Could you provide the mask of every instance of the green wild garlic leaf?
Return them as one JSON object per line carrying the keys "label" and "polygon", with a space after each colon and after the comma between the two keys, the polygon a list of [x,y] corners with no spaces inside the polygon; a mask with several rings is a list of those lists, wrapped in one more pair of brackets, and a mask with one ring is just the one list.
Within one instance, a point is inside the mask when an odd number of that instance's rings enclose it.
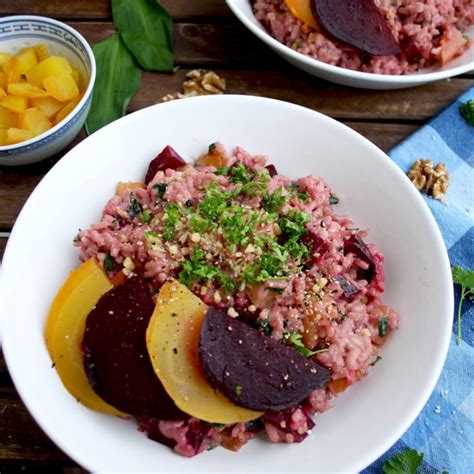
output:
{"label": "green wild garlic leaf", "polygon": [[423,454],[418,452],[413,449],[407,448],[402,451],[393,457],[386,461],[383,466],[383,473],[386,474],[416,474],[418,467],[422,464],[423,458]]}

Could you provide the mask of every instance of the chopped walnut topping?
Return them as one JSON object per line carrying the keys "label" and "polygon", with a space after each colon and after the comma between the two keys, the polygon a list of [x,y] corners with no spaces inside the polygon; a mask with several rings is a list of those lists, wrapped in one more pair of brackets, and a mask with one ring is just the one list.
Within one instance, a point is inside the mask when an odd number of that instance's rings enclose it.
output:
{"label": "chopped walnut topping", "polygon": [[217,74],[215,72],[202,69],[194,69],[186,74],[187,79],[183,84],[183,93],[178,92],[168,94],[161,98],[161,102],[165,102],[173,100],[196,96],[207,95],[223,94],[226,89],[226,81]]}
{"label": "chopped walnut topping", "polygon": [[421,159],[416,161],[408,172],[408,176],[418,190],[432,196],[435,199],[441,200],[445,197],[449,184],[449,175],[445,163],[438,163],[434,168],[432,160]]}

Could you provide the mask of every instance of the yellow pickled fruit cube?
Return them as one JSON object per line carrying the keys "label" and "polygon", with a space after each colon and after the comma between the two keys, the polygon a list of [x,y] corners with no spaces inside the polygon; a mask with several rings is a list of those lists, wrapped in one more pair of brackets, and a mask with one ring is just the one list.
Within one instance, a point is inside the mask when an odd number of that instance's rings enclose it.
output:
{"label": "yellow pickled fruit cube", "polygon": [[21,113],[25,111],[28,105],[26,97],[20,97],[8,94],[0,103],[0,105],[9,110],[17,113]]}
{"label": "yellow pickled fruit cube", "polygon": [[14,57],[15,61],[14,62],[14,66],[16,69],[16,73],[20,76],[24,74],[28,71],[36,66],[38,62],[36,56],[35,52],[33,48],[27,48],[22,50]]}
{"label": "yellow pickled fruit cube", "polygon": [[34,137],[34,133],[32,131],[16,128],[9,128],[7,131],[6,143],[4,144],[9,145],[10,145],[22,142],[30,139]]}
{"label": "yellow pickled fruit cube", "polygon": [[79,90],[77,85],[74,81],[70,72],[46,77],[43,81],[43,85],[46,90],[50,93],[52,97],[62,102],[68,101],[78,96],[79,94]]}
{"label": "yellow pickled fruit cube", "polygon": [[7,96],[7,94],[4,89],[0,87],[0,101]]}
{"label": "yellow pickled fruit cube", "polygon": [[36,107],[40,110],[45,114],[47,118],[51,120],[63,107],[65,107],[64,103],[58,101],[49,95],[48,97],[41,97],[30,100],[32,106]]}
{"label": "yellow pickled fruit cube", "polygon": [[71,73],[72,69],[68,62],[65,58],[57,56],[51,56],[39,63],[33,68],[26,73],[27,80],[34,85],[41,87],[43,86],[43,80],[49,76],[60,75],[66,73]]}
{"label": "yellow pickled fruit cube", "polygon": [[42,111],[34,107],[33,108],[29,108],[25,111],[20,120],[20,128],[32,131],[35,135],[39,135],[50,129],[52,125],[50,121]]}
{"label": "yellow pickled fruit cube", "polygon": [[6,144],[7,132],[6,128],[0,127],[0,146],[2,146]]}
{"label": "yellow pickled fruit cube", "polygon": [[17,64],[16,57],[12,57],[10,61],[4,65],[4,69],[6,76],[7,84],[20,82],[19,81],[21,76],[18,71],[19,71],[19,69],[16,64]]}
{"label": "yellow pickled fruit cube", "polygon": [[75,82],[79,89],[81,88],[81,76],[80,71],[76,68],[73,67],[71,72],[71,76],[72,76]]}
{"label": "yellow pickled fruit cube", "polygon": [[45,97],[49,96],[49,93],[43,89],[33,85],[27,82],[23,82],[19,83],[8,84],[8,93],[17,96],[24,97],[32,99],[32,98]]}
{"label": "yellow pickled fruit cube", "polygon": [[0,127],[5,128],[5,129],[18,127],[18,114],[15,113],[1,106],[0,107]]}
{"label": "yellow pickled fruit cube", "polygon": [[2,72],[0,72],[0,88],[4,89],[5,91],[7,88],[7,83],[6,74]]}
{"label": "yellow pickled fruit cube", "polygon": [[57,124],[70,114],[75,107],[76,107],[82,97],[79,96],[67,103],[57,114],[54,120],[54,124],[56,125]]}
{"label": "yellow pickled fruit cube", "polygon": [[48,49],[46,45],[44,44],[39,44],[34,47],[34,49],[38,62],[42,62],[43,61],[49,57]]}
{"label": "yellow pickled fruit cube", "polygon": [[5,68],[6,66],[10,61],[13,56],[9,53],[5,52],[0,52],[0,66],[5,73]]}

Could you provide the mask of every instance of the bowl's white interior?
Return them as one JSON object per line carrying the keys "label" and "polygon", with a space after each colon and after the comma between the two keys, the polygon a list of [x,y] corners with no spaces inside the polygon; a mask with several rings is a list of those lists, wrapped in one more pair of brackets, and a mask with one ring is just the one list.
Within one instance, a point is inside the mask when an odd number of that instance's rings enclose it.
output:
{"label": "bowl's white interior", "polygon": [[[418,414],[434,386],[444,361],[449,341],[452,298],[449,264],[440,233],[427,207],[407,178],[380,150],[350,129],[318,113],[286,103],[254,97],[222,96],[181,100],[148,108],[117,121],[88,138],[67,154],[40,183],[18,218],[6,249],[0,293],[0,314],[5,317],[4,350],[10,372],[17,388],[30,411],[45,431],[64,451],[89,470],[210,472],[237,471],[345,471],[361,469],[380,455],[401,435]],[[102,209],[119,180],[142,180],[149,161],[166,145],[170,144],[190,161],[217,139],[231,148],[239,144],[250,152],[267,154],[280,172],[294,178],[311,173],[322,175],[341,199],[340,211],[349,213],[357,225],[370,229],[367,241],[376,243],[386,256],[386,301],[401,313],[401,325],[382,350],[383,361],[371,370],[371,375],[340,396],[332,410],[317,419],[317,426],[310,438],[300,445],[275,445],[262,441],[251,442],[237,454],[219,448],[192,459],[182,458],[138,432],[135,424],[92,412],[78,404],[63,387],[51,365],[43,337],[45,320],[51,300],[71,269],[77,266],[78,253],[71,245],[76,231],[98,220]]]}

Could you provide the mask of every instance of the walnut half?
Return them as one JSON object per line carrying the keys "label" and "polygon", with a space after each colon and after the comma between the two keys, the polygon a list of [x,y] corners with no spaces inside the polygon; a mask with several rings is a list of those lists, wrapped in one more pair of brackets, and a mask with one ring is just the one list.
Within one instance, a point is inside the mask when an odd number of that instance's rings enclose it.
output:
{"label": "walnut half", "polygon": [[180,92],[168,94],[161,99],[161,102],[165,102],[177,99],[205,95],[223,94],[226,89],[226,81],[214,72],[202,69],[194,69],[186,74],[187,79],[183,84],[183,93]]}
{"label": "walnut half", "polygon": [[432,160],[425,159],[421,159],[416,161],[408,172],[408,176],[418,190],[432,196],[434,199],[441,200],[445,197],[449,184],[449,175],[445,163],[438,163],[434,168]]}

